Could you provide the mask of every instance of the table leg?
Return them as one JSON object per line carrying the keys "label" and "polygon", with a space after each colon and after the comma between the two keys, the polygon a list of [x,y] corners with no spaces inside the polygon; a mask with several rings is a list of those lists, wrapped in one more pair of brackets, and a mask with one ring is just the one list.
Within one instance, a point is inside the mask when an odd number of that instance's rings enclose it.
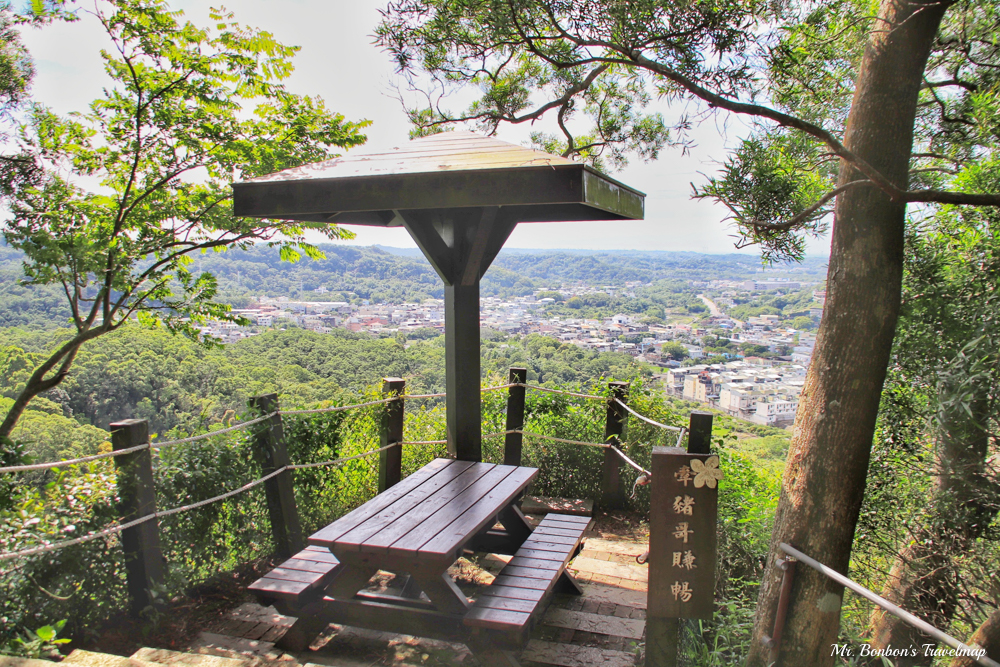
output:
{"label": "table leg", "polygon": [[556,593],[582,596],[584,593],[573,577],[569,573],[568,571],[563,571],[562,573],[555,583],[553,590]]}
{"label": "table leg", "polygon": [[532,529],[528,523],[524,515],[516,505],[512,504],[506,507],[499,515],[499,521],[508,534],[515,548],[519,548],[532,532]]}
{"label": "table leg", "polygon": [[276,609],[281,613],[288,616],[294,616],[296,620],[275,644],[279,647],[290,652],[300,652],[305,651],[316,637],[328,624],[323,615],[322,603],[318,602],[309,603],[303,606],[284,604],[280,601],[275,604]]}
{"label": "table leg", "polygon": [[370,580],[379,570],[375,565],[342,563],[340,570],[336,576],[327,588],[326,595],[335,598],[346,600],[352,599],[357,592],[365,588]]}
{"label": "table leg", "polygon": [[469,608],[468,599],[446,572],[411,571],[411,576],[440,612],[455,614],[465,614]]}
{"label": "table leg", "polygon": [[401,588],[400,597],[419,599],[422,592],[415,580],[408,572],[407,574],[403,575],[403,583]]}

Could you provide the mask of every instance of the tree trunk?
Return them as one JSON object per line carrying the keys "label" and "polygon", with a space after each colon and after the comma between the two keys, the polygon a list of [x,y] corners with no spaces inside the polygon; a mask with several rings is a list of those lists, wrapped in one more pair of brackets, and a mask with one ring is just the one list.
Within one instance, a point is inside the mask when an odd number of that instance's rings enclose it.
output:
{"label": "tree trunk", "polygon": [[[883,597],[946,631],[958,603],[955,571],[952,556],[961,554],[980,535],[996,514],[996,495],[986,474],[986,461],[990,439],[986,424],[989,417],[989,402],[990,385],[977,387],[979,399],[972,402],[967,413],[962,405],[949,401],[951,389],[946,383],[939,391],[938,477],[929,505],[924,528],[900,554],[893,567],[883,592]],[[937,643],[891,614],[876,611],[871,617],[872,648],[918,646]],[[921,651],[917,655],[898,659],[898,667],[929,666],[934,658]]]}
{"label": "tree trunk", "polygon": [[[763,636],[772,634],[781,577],[773,562],[780,556],[779,543],[786,542],[834,569],[846,573],[857,519],[864,492],[874,427],[900,305],[903,261],[905,207],[872,186],[850,190],[838,196],[827,282],[827,302],[814,353],[802,393],[775,522],[767,568],[761,586],[748,665],[768,665],[768,651],[762,644]],[[917,100],[926,61],[947,4],[906,3],[899,0],[884,0],[862,62],[845,136],[845,145],[903,190],[907,185]],[[833,665],[832,649],[839,631],[842,588],[809,568],[797,568],[777,666]],[[859,173],[842,164],[840,185],[862,177]]]}
{"label": "tree trunk", "polygon": [[[1000,610],[995,610],[987,619],[965,643],[970,646],[977,645],[986,650],[986,655],[995,661],[1000,662]],[[978,663],[970,657],[964,656],[956,656],[951,662],[949,667],[975,667]]]}

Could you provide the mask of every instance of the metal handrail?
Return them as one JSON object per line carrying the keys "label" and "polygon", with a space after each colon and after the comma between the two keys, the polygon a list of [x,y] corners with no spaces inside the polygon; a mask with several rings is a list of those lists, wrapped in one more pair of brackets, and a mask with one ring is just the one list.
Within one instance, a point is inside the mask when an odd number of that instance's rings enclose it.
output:
{"label": "metal handrail", "polygon": [[[999,663],[985,655],[979,656],[975,655],[983,648],[976,649],[947,634],[942,631],[832,569],[817,561],[786,543],[780,543],[779,548],[787,554],[877,605],[900,619],[904,622],[939,641],[957,650],[963,655],[974,659],[977,663],[986,667],[1000,667]],[[775,635],[780,636],[776,630]]]}

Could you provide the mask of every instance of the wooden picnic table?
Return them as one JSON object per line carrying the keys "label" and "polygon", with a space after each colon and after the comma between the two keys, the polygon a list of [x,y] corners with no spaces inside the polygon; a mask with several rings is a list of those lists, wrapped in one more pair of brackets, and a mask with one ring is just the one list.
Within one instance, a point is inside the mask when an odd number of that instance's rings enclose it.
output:
{"label": "wooden picnic table", "polygon": [[[287,647],[305,645],[326,625],[331,623],[468,643],[486,664],[514,665],[517,661],[505,653],[523,646],[529,627],[556,590],[581,593],[564,567],[578,549],[589,518],[550,515],[534,532],[515,503],[539,472],[534,468],[438,458],[368,502],[309,537],[309,546],[250,586],[261,599],[298,618],[284,640]],[[473,607],[448,573],[448,568],[467,550],[516,556]],[[380,570],[397,574],[390,589],[377,591],[368,588],[370,580]]]}
{"label": "wooden picnic table", "polygon": [[[343,568],[327,590],[327,596],[339,600],[351,600],[378,570],[409,574],[410,581],[399,601],[382,596],[380,601],[412,608],[420,590],[438,612],[464,615],[470,604],[446,571],[468,547],[477,550],[476,537],[490,543],[489,550],[514,553],[532,531],[514,503],[539,472],[533,468],[444,459],[436,459],[367,503],[309,537],[309,544],[327,548],[337,557]],[[498,520],[505,531],[491,530]]]}

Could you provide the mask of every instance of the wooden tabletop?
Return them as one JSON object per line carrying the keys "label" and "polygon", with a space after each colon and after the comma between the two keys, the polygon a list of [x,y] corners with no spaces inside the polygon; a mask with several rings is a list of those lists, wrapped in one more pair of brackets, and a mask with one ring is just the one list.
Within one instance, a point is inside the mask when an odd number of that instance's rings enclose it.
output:
{"label": "wooden tabletop", "polygon": [[498,514],[517,497],[538,474],[538,469],[532,468],[443,459],[436,459],[375,498],[309,537],[310,544],[329,548],[339,558],[349,560],[361,554],[382,555],[387,562],[453,562],[464,545],[483,528],[494,523]]}

